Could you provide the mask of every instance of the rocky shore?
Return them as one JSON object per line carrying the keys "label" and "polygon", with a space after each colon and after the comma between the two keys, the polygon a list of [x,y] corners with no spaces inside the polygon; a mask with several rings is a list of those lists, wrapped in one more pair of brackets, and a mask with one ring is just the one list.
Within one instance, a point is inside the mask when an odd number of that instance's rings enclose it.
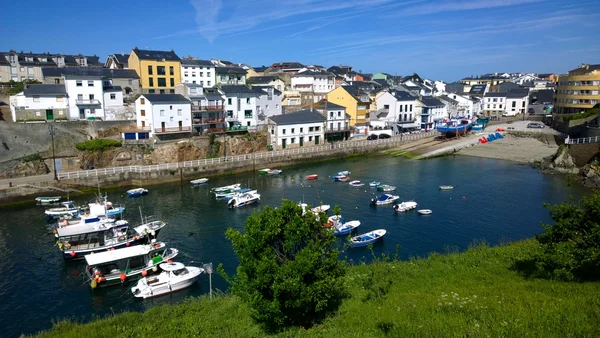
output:
{"label": "rocky shore", "polygon": [[571,175],[582,185],[586,187],[596,188],[600,187],[600,164],[597,160],[580,167],[576,166],[573,159],[565,146],[561,146],[554,156],[543,159],[532,163],[533,166],[540,169],[542,173],[549,174],[560,174]]}

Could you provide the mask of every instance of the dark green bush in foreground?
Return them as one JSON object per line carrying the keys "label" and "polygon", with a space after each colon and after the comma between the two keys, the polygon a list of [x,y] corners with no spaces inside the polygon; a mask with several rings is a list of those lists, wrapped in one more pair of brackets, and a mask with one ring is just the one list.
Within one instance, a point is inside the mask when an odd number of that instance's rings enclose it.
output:
{"label": "dark green bush in foreground", "polygon": [[84,151],[103,151],[115,147],[121,147],[121,142],[109,139],[95,139],[75,144],[77,150]]}

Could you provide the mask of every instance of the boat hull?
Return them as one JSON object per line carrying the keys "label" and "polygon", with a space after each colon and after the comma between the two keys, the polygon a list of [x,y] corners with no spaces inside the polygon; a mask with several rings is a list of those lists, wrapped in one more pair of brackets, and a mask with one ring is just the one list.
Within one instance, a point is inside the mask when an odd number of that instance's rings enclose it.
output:
{"label": "boat hull", "polygon": [[159,285],[148,285],[139,281],[137,285],[131,289],[135,297],[147,299],[164,295],[179,291],[189,287],[198,281],[200,274],[202,273],[202,269],[195,267],[186,267],[191,275],[190,278],[172,283],[169,281],[162,283]]}
{"label": "boat hull", "polygon": [[[92,248],[88,249],[70,250],[66,250],[62,251],[64,260],[69,261],[83,260],[85,255],[102,252],[114,249],[118,249],[123,248],[129,246],[146,244],[150,243],[151,239],[156,238],[158,235],[161,229],[159,229],[154,231],[154,236],[149,235],[138,238],[140,239],[131,238],[125,241],[101,247]],[[74,251],[75,255],[72,254]]]}

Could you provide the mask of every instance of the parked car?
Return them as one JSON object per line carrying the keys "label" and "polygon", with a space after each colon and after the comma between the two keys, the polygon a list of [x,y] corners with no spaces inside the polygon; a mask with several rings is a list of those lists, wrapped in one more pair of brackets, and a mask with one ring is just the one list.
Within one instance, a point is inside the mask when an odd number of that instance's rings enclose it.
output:
{"label": "parked car", "polygon": [[533,123],[529,123],[527,126],[527,128],[537,128],[541,129],[545,128],[545,125],[544,125],[540,123],[535,123],[535,122]]}
{"label": "parked car", "polygon": [[529,115],[535,115],[535,109],[533,108],[529,108],[528,111]]}
{"label": "parked car", "polygon": [[380,139],[387,139],[391,138],[391,136],[387,134],[381,134],[377,137]]}
{"label": "parked car", "polygon": [[367,139],[368,140],[377,140],[378,138],[379,137],[375,134],[372,134],[368,136]]}

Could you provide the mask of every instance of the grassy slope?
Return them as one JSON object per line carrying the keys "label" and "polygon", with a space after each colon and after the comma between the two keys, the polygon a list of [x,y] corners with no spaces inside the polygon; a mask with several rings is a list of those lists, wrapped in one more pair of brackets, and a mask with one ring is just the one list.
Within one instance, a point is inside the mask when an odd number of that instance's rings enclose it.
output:
{"label": "grassy slope", "polygon": [[[524,278],[522,273],[512,268],[517,261],[526,259],[537,250],[536,242],[530,240],[493,248],[481,246],[472,248],[466,252],[443,255],[433,254],[428,259],[361,265],[350,268],[346,279],[351,295],[342,305],[338,314],[309,330],[291,328],[277,335],[281,337],[313,337],[318,336],[331,337],[434,336],[533,336],[537,337],[600,336],[600,283],[568,283]],[[184,336],[247,337],[268,336],[249,317],[247,308],[235,297],[229,295],[211,299],[192,300],[180,305],[154,307],[143,314],[127,313],[81,325],[64,321],[57,324],[51,331],[42,333],[43,337],[82,337]],[[366,300],[368,295],[377,294],[368,282],[370,275],[379,287],[392,282],[388,292],[379,292],[380,296]]]}

